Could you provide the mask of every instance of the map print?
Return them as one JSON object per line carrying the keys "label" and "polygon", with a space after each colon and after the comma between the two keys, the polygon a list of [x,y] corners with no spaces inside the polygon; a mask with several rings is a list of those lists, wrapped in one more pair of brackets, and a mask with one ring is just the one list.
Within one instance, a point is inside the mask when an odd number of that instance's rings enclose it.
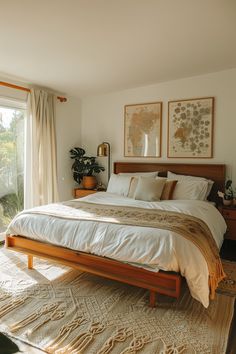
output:
{"label": "map print", "polygon": [[169,102],[169,138],[168,157],[191,157],[189,158],[198,157],[207,158],[212,157],[212,139],[213,117],[213,103],[214,99],[212,98],[205,98],[181,101]]}
{"label": "map print", "polygon": [[161,120],[162,104],[159,102],[156,103],[153,103],[130,105],[125,106],[125,156],[142,157],[161,157]]}

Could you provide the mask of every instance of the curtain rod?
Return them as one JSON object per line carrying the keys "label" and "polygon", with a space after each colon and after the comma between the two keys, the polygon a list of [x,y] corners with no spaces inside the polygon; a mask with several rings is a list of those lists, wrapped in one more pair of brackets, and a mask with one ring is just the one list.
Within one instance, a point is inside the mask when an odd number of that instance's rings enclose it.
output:
{"label": "curtain rod", "polygon": [[[25,87],[12,84],[6,82],[0,81],[0,85],[3,86],[11,88],[20,90],[28,92],[30,92],[30,89]],[[57,96],[57,99],[61,102],[67,102],[67,98],[61,96]]]}

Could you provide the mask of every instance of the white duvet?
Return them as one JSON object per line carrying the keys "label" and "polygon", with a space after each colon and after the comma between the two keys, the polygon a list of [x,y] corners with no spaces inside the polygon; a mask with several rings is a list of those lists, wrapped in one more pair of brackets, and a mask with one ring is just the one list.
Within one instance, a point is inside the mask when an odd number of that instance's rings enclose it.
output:
{"label": "white duvet", "polygon": [[[18,214],[9,225],[7,233],[14,235],[23,235],[30,238],[77,250],[111,258],[128,263],[154,271],[163,270],[179,272],[186,278],[192,296],[201,302],[206,308],[209,304],[208,271],[206,262],[199,250],[194,244],[174,232],[153,228],[141,227],[85,221],[70,220],[66,218],[29,213],[33,210],[44,210],[44,205]],[[192,200],[173,200],[157,202],[145,202],[105,192],[99,192],[80,199],[92,203],[110,204],[167,210],[185,213],[203,219],[210,229],[219,249],[223,241],[223,236],[226,230],[226,225],[224,219],[215,207],[208,202]],[[61,207],[65,213],[64,205],[57,205],[57,214]],[[53,211],[54,204],[50,204],[46,209]]]}

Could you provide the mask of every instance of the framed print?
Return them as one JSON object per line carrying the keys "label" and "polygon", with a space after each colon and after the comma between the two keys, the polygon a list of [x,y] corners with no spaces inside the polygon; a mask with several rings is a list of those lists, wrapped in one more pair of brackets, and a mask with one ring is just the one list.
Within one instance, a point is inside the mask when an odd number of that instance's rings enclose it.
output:
{"label": "framed print", "polygon": [[213,154],[213,129],[214,107],[214,97],[206,97],[208,98],[191,99],[176,101],[172,101],[168,102],[168,157],[173,158],[212,158]]}
{"label": "framed print", "polygon": [[124,156],[129,157],[161,157],[161,137],[162,115],[162,102],[154,102],[152,103],[125,105],[124,114]]}

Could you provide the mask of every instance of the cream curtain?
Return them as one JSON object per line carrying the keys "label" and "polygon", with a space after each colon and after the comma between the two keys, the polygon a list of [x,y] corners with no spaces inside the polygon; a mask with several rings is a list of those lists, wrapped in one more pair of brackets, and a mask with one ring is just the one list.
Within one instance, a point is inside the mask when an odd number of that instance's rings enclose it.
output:
{"label": "cream curtain", "polygon": [[26,124],[26,128],[25,175],[25,198],[24,202],[25,208],[30,208],[36,206],[58,201],[58,192],[56,160],[56,144],[54,118],[54,96],[51,94],[41,89],[31,89],[28,99],[28,118]]}

